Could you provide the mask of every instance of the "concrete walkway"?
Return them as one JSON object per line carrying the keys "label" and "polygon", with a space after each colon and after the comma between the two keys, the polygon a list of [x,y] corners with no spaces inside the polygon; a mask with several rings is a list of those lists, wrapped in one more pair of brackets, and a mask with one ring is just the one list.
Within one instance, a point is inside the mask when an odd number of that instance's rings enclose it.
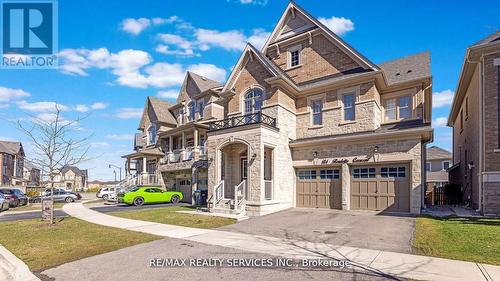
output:
{"label": "concrete walkway", "polygon": [[29,269],[27,265],[4,247],[0,245],[0,280],[5,281],[16,281],[20,280],[27,281],[40,281],[40,279],[35,276]]}
{"label": "concrete walkway", "polygon": [[97,212],[87,208],[81,203],[76,204],[65,204],[62,209],[69,215],[92,223],[134,231],[152,234],[165,237],[176,238],[213,245],[269,255],[298,259],[326,259],[326,258],[343,260],[348,259],[356,267],[383,275],[388,275],[419,280],[488,280],[500,280],[500,267],[491,265],[406,254],[326,244],[292,240],[263,236],[231,232],[184,227],[115,217]]}

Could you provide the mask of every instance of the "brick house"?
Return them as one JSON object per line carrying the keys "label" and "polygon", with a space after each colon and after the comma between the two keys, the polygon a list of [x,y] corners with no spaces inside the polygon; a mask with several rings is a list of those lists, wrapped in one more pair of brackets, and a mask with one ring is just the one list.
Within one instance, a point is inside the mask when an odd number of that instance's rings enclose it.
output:
{"label": "brick house", "polygon": [[464,193],[464,200],[470,203],[471,207],[479,210],[485,214],[500,214],[500,93],[499,85],[500,73],[500,30],[467,48],[456,92],[453,101],[447,125],[453,128],[453,165],[450,170],[450,182],[460,184]]}
{"label": "brick house", "polygon": [[66,165],[61,168],[56,174],[53,179],[54,183],[54,186],[64,188],[67,190],[80,191],[84,191],[87,189],[88,177],[88,171],[80,169],[75,166],[70,166]]}
{"label": "brick house", "polygon": [[0,186],[24,186],[23,172],[24,160],[25,156],[23,147],[20,142],[4,141],[0,141]]}
{"label": "brick house", "polygon": [[[355,209],[419,213],[423,205],[425,145],[434,138],[431,123],[431,92],[430,55],[426,52],[376,65],[369,60],[296,4],[290,2],[263,48],[258,50],[248,43],[224,85],[192,73],[187,74],[176,103],[168,107],[170,123],[160,126],[156,135],[159,139],[155,144],[143,145],[149,123],[157,123],[157,116],[145,110],[141,121],[139,141],[142,145],[134,153],[124,156],[128,161],[136,156],[146,160],[144,151],[155,151],[157,167],[153,172],[162,174],[162,184],[168,189],[182,190],[189,199],[195,189],[208,189],[209,209],[213,212],[245,213],[249,215],[261,215],[292,207]],[[142,172],[148,167],[142,162]]]}
{"label": "brick house", "polygon": [[425,167],[426,175],[426,205],[444,204],[441,199],[436,193],[445,193],[443,188],[446,183],[448,183],[448,170],[451,166],[452,160],[452,153],[442,148],[436,146],[432,146],[426,149],[426,163]]}

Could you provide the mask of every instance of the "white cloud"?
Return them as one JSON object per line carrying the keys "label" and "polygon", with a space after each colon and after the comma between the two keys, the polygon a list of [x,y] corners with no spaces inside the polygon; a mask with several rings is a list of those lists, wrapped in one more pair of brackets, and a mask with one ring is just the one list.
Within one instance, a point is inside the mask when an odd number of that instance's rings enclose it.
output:
{"label": "white cloud", "polygon": [[204,50],[208,50],[211,46],[219,47],[228,50],[235,50],[239,51],[244,49],[247,40],[245,36],[242,32],[237,30],[223,31],[204,29],[199,28],[195,32],[196,39],[200,45],[200,49]]}
{"label": "white cloud", "polygon": [[66,111],[70,109],[66,106],[55,102],[50,102],[46,101],[29,103],[23,100],[24,101],[21,101],[17,102],[18,107],[24,110],[30,111],[33,112],[55,112],[57,108],[62,111]]}
{"label": "white cloud", "polygon": [[264,45],[271,33],[266,31],[262,29],[255,29],[254,28],[253,33],[247,40],[249,42],[255,47],[260,50]]}
{"label": "white cloud", "polygon": [[167,18],[162,18],[158,17],[152,18],[151,21],[154,25],[159,25],[163,24],[172,23],[177,21],[180,19],[176,16],[171,16]]}
{"label": "white cloud", "polygon": [[444,90],[440,92],[434,92],[433,95],[432,107],[435,108],[443,107],[444,106],[451,105],[453,99],[454,93],[454,92],[448,89],[449,90]]}
{"label": "white cloud", "polygon": [[108,106],[108,104],[101,102],[96,102],[91,105],[91,108],[95,110],[99,110],[106,109]]}
{"label": "white cloud", "polygon": [[167,90],[163,91],[159,91],[157,94],[157,97],[165,99],[177,99],[179,92],[179,90]]}
{"label": "white cloud", "polygon": [[78,104],[77,106],[76,104],[75,110],[79,112],[87,112],[89,111],[89,107],[87,105],[83,104]]}
{"label": "white cloud", "polygon": [[140,118],[142,115],[143,109],[141,108],[122,108],[118,110],[116,116],[121,119],[129,119]]}
{"label": "white cloud", "polygon": [[191,65],[188,69],[188,70],[216,81],[222,82],[225,80],[226,74],[226,70],[219,68],[216,66],[212,64],[205,64],[201,63],[199,64]]}
{"label": "white cloud", "polygon": [[121,141],[126,141],[135,139],[133,134],[109,134],[105,136],[105,137],[112,140]]}
{"label": "white cloud", "polygon": [[32,96],[27,92],[21,89],[15,89],[11,88],[3,87],[0,86],[0,102],[9,102],[18,99]]}
{"label": "white cloud", "polygon": [[350,19],[343,17],[337,17],[333,16],[329,18],[319,17],[318,20],[336,34],[340,36],[343,35],[348,32],[354,30],[354,24]]}
{"label": "white cloud", "polygon": [[432,121],[432,126],[435,128],[442,128],[447,127],[447,118],[445,117],[438,117]]}
{"label": "white cloud", "polygon": [[158,25],[175,22],[179,18],[176,16],[172,16],[168,18],[160,18],[158,17],[150,19],[146,18],[140,18],[136,19],[132,18],[128,18],[124,19],[121,23],[121,26],[122,30],[133,35],[138,35],[147,28],[151,26],[152,25]]}
{"label": "white cloud", "polygon": [[174,55],[184,57],[200,56],[199,54],[195,54],[193,50],[192,49],[180,50],[172,50],[166,45],[159,44],[155,49],[156,52],[168,55]]}
{"label": "white cloud", "polygon": [[259,5],[263,6],[267,5],[268,1],[269,0],[236,0],[240,3],[244,5],[252,4],[255,5]]}
{"label": "white cloud", "polygon": [[191,49],[193,43],[179,35],[163,33],[159,33],[158,36],[159,40],[166,44],[170,44],[175,45],[183,49]]}
{"label": "white cloud", "polygon": [[105,147],[109,146],[109,143],[105,142],[94,142],[90,143],[91,146],[96,147]]}

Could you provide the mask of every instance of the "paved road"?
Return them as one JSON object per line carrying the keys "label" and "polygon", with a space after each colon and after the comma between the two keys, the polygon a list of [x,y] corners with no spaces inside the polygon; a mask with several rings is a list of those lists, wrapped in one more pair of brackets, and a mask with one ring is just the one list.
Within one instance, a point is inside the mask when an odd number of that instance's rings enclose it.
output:
{"label": "paved road", "polygon": [[[168,204],[163,204],[147,205],[139,206],[117,205],[107,205],[103,206],[91,207],[91,209],[104,213],[112,212],[117,211],[130,211],[144,209],[159,208],[173,206],[187,206],[188,204],[181,203],[176,205]],[[41,218],[41,211],[33,211],[24,213],[15,214],[6,214],[0,215],[0,222],[6,221],[10,221],[30,219],[34,219]],[[55,213],[56,217],[69,217],[64,211],[60,210],[56,210]]]}
{"label": "paved road", "polygon": [[[78,280],[82,281],[93,280],[109,281],[114,280],[228,280],[232,281],[245,280],[283,280],[288,281],[297,280],[389,280],[375,273],[353,268],[283,268],[271,267],[267,268],[261,267],[256,268],[246,267],[228,267],[228,259],[275,259],[276,257],[223,247],[171,238],[167,238],[122,249],[112,252],[87,258],[62,265],[36,274],[43,280]],[[224,259],[224,266],[208,267],[162,267],[158,268],[150,267],[150,260],[156,258],[199,259]]]}
{"label": "paved road", "polygon": [[294,208],[260,217],[254,217],[242,222],[220,228],[220,230],[239,232],[251,234],[322,243],[404,253],[411,253],[411,240],[414,232],[415,222],[415,217],[379,215],[375,212],[347,211],[324,209],[315,209]]}

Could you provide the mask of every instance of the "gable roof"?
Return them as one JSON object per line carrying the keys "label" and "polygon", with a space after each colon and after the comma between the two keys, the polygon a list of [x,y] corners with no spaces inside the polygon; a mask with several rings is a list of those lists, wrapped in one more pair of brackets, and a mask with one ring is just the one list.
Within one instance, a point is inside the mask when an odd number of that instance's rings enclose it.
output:
{"label": "gable roof", "polygon": [[187,91],[187,86],[188,82],[193,82],[197,89],[199,94],[211,89],[223,86],[218,82],[190,71],[187,71],[187,72],[177,98],[176,103],[180,103],[186,99]]}
{"label": "gable roof", "polygon": [[428,148],[427,147],[426,155],[426,159],[429,160],[441,160],[452,159],[452,153],[442,148],[436,146],[432,146]]}
{"label": "gable roof", "polygon": [[23,151],[21,142],[5,141],[0,141],[0,153],[5,153],[13,155],[16,155],[21,152],[23,155]]}
{"label": "gable roof", "polygon": [[142,115],[139,126],[139,130],[143,127],[147,119],[149,118],[148,111],[151,106],[153,113],[156,118],[158,122],[163,123],[175,125],[178,123],[170,111],[169,108],[173,106],[173,103],[165,101],[159,99],[154,97],[148,96],[145,103]]}
{"label": "gable roof", "polygon": [[75,166],[69,166],[67,165],[62,168],[61,169],[61,173],[64,174],[68,172],[69,171],[73,171],[74,174],[78,176],[87,176],[87,170],[82,170]]}
{"label": "gable roof", "polygon": [[[286,8],[276,26],[264,45],[262,49],[262,53],[266,54],[268,47],[273,44],[275,40],[279,33],[286,23],[289,13],[294,15],[298,12],[300,16],[309,21],[313,25],[323,31],[331,41],[335,44],[349,56],[354,60],[364,67],[373,69],[374,70],[379,70],[379,67],[361,54],[343,40],[313,16],[311,15],[301,7],[295,3],[296,2],[291,1]],[[304,28],[294,35],[301,34],[312,29],[306,25]]]}
{"label": "gable roof", "polygon": [[500,41],[500,30],[497,30],[497,31],[490,35],[485,38],[482,39],[471,46],[471,47],[475,47],[479,46],[484,45],[495,42]]}
{"label": "gable roof", "polygon": [[426,51],[421,53],[412,55],[394,60],[379,64],[379,66],[383,72],[389,86],[400,83],[431,77],[430,64],[430,52]]}

